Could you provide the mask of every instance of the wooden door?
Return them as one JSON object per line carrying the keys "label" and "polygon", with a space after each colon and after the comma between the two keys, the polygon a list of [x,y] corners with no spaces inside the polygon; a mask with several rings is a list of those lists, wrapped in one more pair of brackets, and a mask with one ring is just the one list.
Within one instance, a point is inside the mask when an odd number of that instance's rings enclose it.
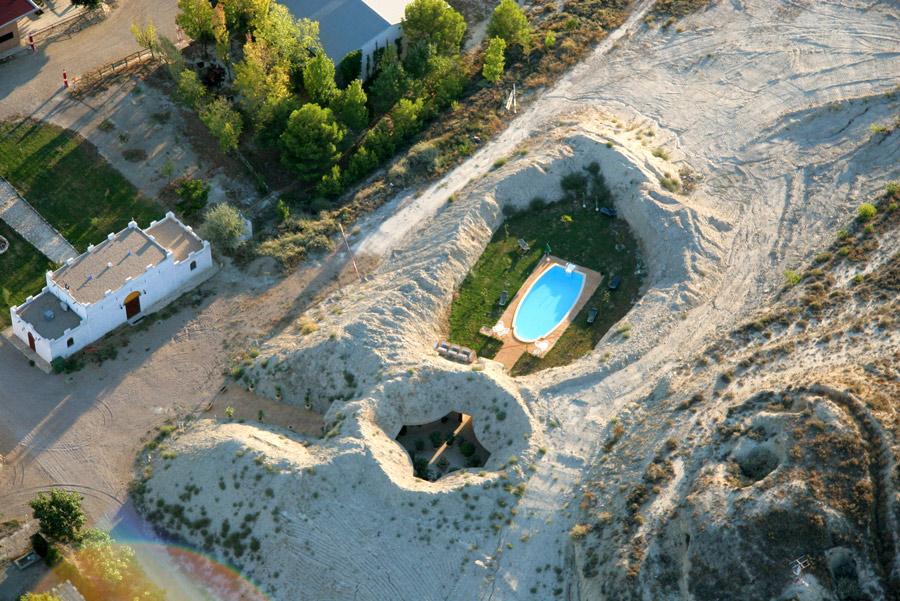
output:
{"label": "wooden door", "polygon": [[130,319],[141,312],[140,297],[140,293],[136,291],[128,295],[125,300],[126,319]]}
{"label": "wooden door", "polygon": [[28,343],[31,350],[36,352],[35,338],[31,332],[28,332]]}

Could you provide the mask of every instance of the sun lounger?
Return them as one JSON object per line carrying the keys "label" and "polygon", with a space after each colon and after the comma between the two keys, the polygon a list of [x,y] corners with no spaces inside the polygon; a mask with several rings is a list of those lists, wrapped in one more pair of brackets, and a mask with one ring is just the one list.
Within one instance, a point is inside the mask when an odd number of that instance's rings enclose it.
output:
{"label": "sun lounger", "polygon": [[523,252],[529,252],[530,250],[530,246],[527,242],[527,241],[521,238],[517,241],[520,251]]}

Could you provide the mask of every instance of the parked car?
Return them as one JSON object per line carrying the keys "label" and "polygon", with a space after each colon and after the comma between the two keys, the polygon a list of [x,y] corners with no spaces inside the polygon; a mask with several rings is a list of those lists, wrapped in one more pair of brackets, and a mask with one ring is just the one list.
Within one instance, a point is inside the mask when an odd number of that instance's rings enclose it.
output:
{"label": "parked car", "polygon": [[620,286],[621,282],[621,277],[617,275],[613,275],[608,284],[608,290],[616,290]]}
{"label": "parked car", "polygon": [[606,207],[600,207],[599,212],[609,217],[613,218],[617,216],[617,212],[614,208]]}
{"label": "parked car", "polygon": [[593,324],[598,316],[599,312],[598,308],[592,306],[589,310],[587,317],[587,324],[589,325]]}

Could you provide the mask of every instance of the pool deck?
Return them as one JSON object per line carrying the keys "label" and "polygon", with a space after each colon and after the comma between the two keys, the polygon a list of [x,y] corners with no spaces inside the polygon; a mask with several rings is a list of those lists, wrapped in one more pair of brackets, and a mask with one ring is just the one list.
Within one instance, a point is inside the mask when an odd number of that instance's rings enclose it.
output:
{"label": "pool deck", "polygon": [[[602,274],[579,265],[575,269],[585,275],[585,281],[581,294],[566,317],[551,333],[540,340],[530,343],[521,342],[513,335],[512,325],[516,310],[533,283],[552,265],[566,266],[569,262],[551,255],[545,255],[516,293],[499,319],[505,327],[501,334],[490,326],[482,327],[481,333],[504,342],[494,359],[510,370],[525,351],[540,358],[552,348],[594,293],[604,278]],[[542,347],[537,345],[540,343],[547,343]]]}

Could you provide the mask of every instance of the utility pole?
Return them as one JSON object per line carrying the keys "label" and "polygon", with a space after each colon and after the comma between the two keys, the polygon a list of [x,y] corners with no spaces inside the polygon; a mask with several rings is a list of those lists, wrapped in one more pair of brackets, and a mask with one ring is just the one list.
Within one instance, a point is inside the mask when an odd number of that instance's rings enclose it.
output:
{"label": "utility pole", "polygon": [[341,234],[350,255],[351,261],[354,267],[357,277],[362,284],[363,279],[358,268],[354,255],[344,230],[342,224],[338,223]]}

